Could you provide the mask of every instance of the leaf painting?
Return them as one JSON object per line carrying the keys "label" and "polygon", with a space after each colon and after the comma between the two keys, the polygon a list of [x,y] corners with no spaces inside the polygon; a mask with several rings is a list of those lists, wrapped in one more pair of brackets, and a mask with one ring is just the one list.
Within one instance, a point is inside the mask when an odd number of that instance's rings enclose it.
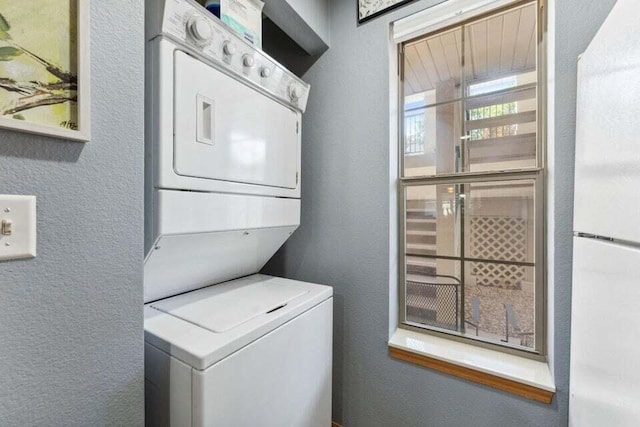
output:
{"label": "leaf painting", "polygon": [[78,94],[77,63],[77,0],[49,0],[44,2],[5,0],[0,0],[0,116],[28,122],[77,130],[77,98]]}
{"label": "leaf painting", "polygon": [[392,9],[401,5],[407,3],[412,0],[358,0],[358,17],[360,22],[364,21],[378,15],[384,11]]}

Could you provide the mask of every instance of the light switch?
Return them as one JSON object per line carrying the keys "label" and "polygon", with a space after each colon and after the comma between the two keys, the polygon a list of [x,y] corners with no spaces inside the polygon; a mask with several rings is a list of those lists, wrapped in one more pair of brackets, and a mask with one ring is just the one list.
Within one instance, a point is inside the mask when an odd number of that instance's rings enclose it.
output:
{"label": "light switch", "polygon": [[4,235],[8,236],[12,234],[12,230],[13,223],[12,221],[7,219],[3,219],[1,225],[0,232],[3,236]]}
{"label": "light switch", "polygon": [[36,196],[8,195],[0,195],[0,260],[6,260],[36,257]]}

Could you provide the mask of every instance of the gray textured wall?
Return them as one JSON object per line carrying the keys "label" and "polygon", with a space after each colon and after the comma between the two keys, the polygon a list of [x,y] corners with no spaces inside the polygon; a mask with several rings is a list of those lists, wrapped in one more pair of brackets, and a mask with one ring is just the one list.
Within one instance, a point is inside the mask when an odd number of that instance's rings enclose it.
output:
{"label": "gray textured wall", "polygon": [[398,426],[560,426],[567,425],[569,360],[572,204],[575,111],[576,61],[613,5],[615,0],[557,0],[556,27],[556,82],[555,279],[555,361],[558,392],[552,405],[542,405],[488,388],[391,359],[387,356],[388,320],[388,223],[388,163],[388,65],[387,34],[389,21],[435,4],[438,0],[423,0],[361,26],[356,25],[355,1],[334,0],[331,5],[331,48],[303,77],[313,85],[310,103],[303,125],[303,199],[302,226],[265,268],[265,272],[335,286],[334,419],[349,427]]}
{"label": "gray textured wall", "polygon": [[92,142],[84,144],[2,130],[0,134],[0,193],[33,194],[38,197],[38,258],[0,263],[0,424],[8,426],[62,426],[141,425],[143,420],[142,262],[143,258],[143,166],[144,28],[142,0],[111,0],[107,2],[91,2]]}

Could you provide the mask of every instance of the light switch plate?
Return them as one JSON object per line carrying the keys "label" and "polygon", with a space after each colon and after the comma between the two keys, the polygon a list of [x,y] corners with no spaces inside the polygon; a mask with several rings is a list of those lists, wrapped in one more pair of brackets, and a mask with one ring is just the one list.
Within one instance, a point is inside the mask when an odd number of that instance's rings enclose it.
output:
{"label": "light switch plate", "polygon": [[0,260],[6,260],[36,257],[36,196],[8,195],[0,195]]}

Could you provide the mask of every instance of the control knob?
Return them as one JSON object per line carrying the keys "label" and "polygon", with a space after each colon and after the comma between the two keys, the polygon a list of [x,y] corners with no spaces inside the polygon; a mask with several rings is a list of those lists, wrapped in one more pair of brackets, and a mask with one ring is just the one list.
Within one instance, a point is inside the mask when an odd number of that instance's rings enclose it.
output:
{"label": "control knob", "polygon": [[260,76],[263,78],[269,78],[271,75],[271,69],[265,66],[264,66],[260,68]]}
{"label": "control knob", "polygon": [[213,31],[208,21],[204,17],[197,15],[195,15],[188,19],[187,26],[187,30],[191,37],[197,41],[204,42],[211,40],[213,36]]}
{"label": "control knob", "polygon": [[290,100],[295,102],[296,101],[301,97],[302,93],[301,89],[298,85],[292,84],[289,87],[288,92]]}
{"label": "control knob", "polygon": [[243,65],[248,68],[252,68],[255,64],[255,60],[254,57],[248,54],[245,54],[243,57]]}
{"label": "control knob", "polygon": [[230,41],[228,40],[223,43],[223,51],[225,55],[232,56],[236,53],[236,48],[234,44]]}

